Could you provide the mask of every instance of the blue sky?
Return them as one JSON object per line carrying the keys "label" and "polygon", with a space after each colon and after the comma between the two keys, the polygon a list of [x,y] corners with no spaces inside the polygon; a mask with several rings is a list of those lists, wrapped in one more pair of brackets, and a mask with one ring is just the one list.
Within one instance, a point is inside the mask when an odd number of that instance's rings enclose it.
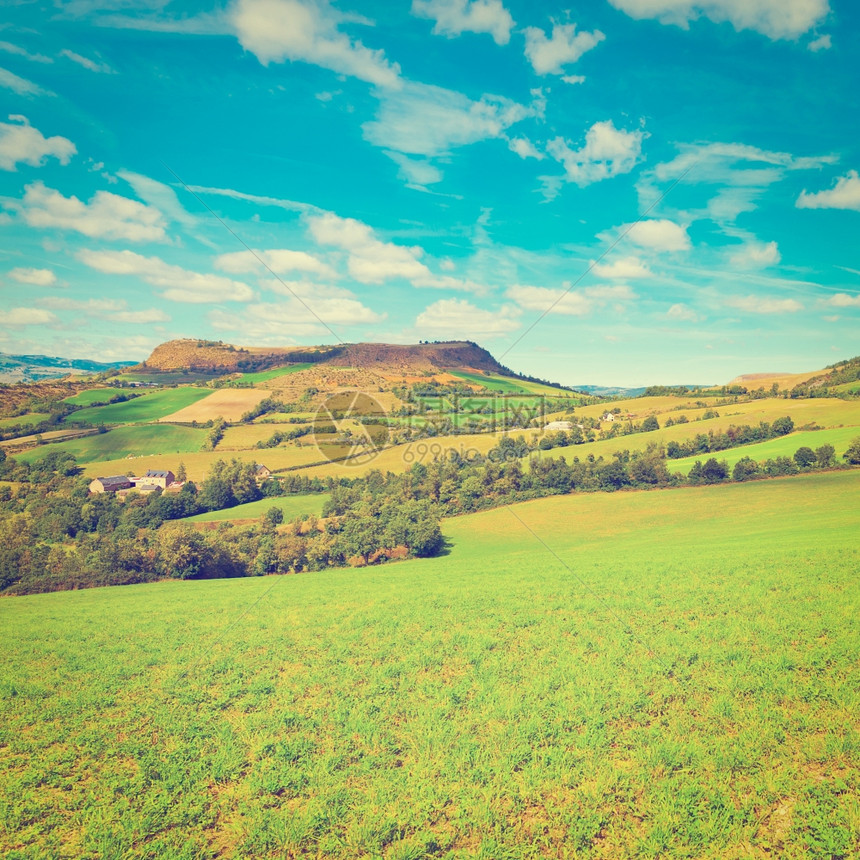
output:
{"label": "blue sky", "polygon": [[0,37],[0,350],[110,359],[143,359],[155,344],[174,337],[206,337],[244,345],[473,339],[514,369],[569,383],[623,384],[724,382],[743,372],[809,370],[858,353],[860,310],[859,12],[850,0],[596,0],[568,3],[491,0],[233,0],[224,3],[157,0],[21,0],[5,8]]}

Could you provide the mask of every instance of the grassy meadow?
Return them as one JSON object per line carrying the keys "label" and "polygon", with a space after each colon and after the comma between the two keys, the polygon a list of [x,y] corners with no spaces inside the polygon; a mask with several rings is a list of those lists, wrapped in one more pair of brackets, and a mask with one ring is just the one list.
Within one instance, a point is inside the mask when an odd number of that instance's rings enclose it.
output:
{"label": "grassy meadow", "polygon": [[239,381],[246,383],[258,384],[263,383],[304,370],[311,368],[315,364],[308,362],[275,368],[270,370],[241,374]]}
{"label": "grassy meadow", "polygon": [[447,555],[380,567],[279,577],[160,584],[40,595],[0,601],[0,855],[9,858],[431,858],[849,858],[860,853],[860,627],[859,470],[737,485],[556,497],[446,521]]}
{"label": "grassy meadow", "polygon": [[[117,427],[105,433],[93,433],[82,438],[56,442],[49,445],[30,448],[15,454],[15,458],[24,462],[33,462],[52,452],[63,451],[73,454],[81,465],[99,463],[101,470],[98,475],[123,474],[131,466],[126,460],[129,456],[138,457],[149,455],[157,462],[163,462],[162,455],[187,453],[200,451],[206,437],[206,430],[180,426],[148,424]],[[113,461],[106,472],[102,465],[105,461]],[[145,468],[159,468],[159,465],[146,465]],[[170,464],[165,468],[174,468]]]}
{"label": "grassy meadow", "polygon": [[156,421],[209,396],[212,392],[208,389],[189,387],[164,389],[145,394],[124,402],[82,409],[74,414],[74,420],[95,424],[117,424],[140,423]]}
{"label": "grassy meadow", "polygon": [[95,388],[82,391],[72,396],[66,398],[61,402],[84,407],[90,406],[95,403],[106,403],[114,396],[121,394],[127,395],[134,392],[129,392],[127,388],[106,387],[102,388]]}
{"label": "grassy meadow", "polygon": [[252,519],[257,519],[263,516],[273,507],[280,509],[284,515],[284,521],[288,522],[298,517],[320,516],[325,501],[329,498],[329,494],[318,494],[294,495],[279,497],[266,498],[222,510],[207,512],[186,518],[184,522],[214,522],[237,521]]}

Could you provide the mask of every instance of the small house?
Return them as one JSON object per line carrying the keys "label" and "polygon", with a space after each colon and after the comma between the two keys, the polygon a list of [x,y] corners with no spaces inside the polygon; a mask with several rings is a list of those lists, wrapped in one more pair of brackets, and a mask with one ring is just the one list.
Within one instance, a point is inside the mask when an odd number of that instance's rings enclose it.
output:
{"label": "small house", "polygon": [[169,484],[168,484],[164,491],[166,493],[179,493],[186,484],[185,480],[181,482],[175,481]]}
{"label": "small house", "polygon": [[105,492],[114,493],[120,490],[125,490],[133,487],[133,481],[125,475],[120,476],[100,477],[95,478],[89,485],[89,492],[92,494],[107,493]]}
{"label": "small house", "polygon": [[601,418],[602,421],[608,422],[612,422],[616,420],[616,414],[607,411]]}
{"label": "small house", "polygon": [[263,464],[255,464],[255,477],[257,481],[264,481],[271,476],[271,470]]}
{"label": "small house", "polygon": [[173,472],[168,470],[148,470],[143,476],[135,481],[137,489],[145,493],[141,485],[152,485],[163,490],[169,485],[175,482],[175,476]]}

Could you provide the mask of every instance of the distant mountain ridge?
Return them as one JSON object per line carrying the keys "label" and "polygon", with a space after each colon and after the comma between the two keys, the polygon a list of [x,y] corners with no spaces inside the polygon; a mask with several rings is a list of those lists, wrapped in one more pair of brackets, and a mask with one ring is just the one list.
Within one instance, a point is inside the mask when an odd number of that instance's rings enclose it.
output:
{"label": "distant mountain ridge", "polygon": [[133,366],[136,362],[131,361],[111,362],[98,362],[85,359],[69,359],[55,356],[37,355],[14,355],[0,352],[0,382],[8,383],[23,382],[32,382],[44,379],[52,379],[70,375],[101,373],[109,370]]}

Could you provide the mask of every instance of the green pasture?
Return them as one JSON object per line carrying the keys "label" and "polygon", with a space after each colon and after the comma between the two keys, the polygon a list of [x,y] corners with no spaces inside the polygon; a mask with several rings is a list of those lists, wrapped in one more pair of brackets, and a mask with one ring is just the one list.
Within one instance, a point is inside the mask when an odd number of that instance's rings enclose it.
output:
{"label": "green pasture", "polygon": [[822,445],[829,444],[835,448],[837,462],[843,462],[842,456],[853,439],[860,437],[860,427],[831,428],[815,431],[802,431],[751,445],[747,445],[707,454],[703,454],[666,461],[670,471],[686,475],[698,459],[703,463],[712,457],[720,461],[725,460],[730,468],[743,458],[748,457],[760,463],[780,456],[792,458],[798,448],[806,446],[814,450]]}
{"label": "green pasture", "polygon": [[[65,451],[74,455],[80,464],[144,455],[194,452],[200,450],[205,440],[207,430],[164,424],[152,424],[137,426],[118,427],[105,433],[97,433],[81,438],[28,449],[16,454],[16,459],[32,463],[55,451]],[[133,461],[129,461],[128,468],[134,468]]]}
{"label": "green pasture", "polygon": [[860,627],[859,470],[736,485],[558,497],[446,521],[447,556],[362,569],[228,581],[176,582],[0,600],[0,853],[9,860],[42,857],[129,858],[486,858],[850,858],[860,853]]}
{"label": "green pasture", "polygon": [[247,373],[243,373],[238,381],[256,383],[265,382],[303,370],[313,367],[313,363],[307,362],[280,367],[265,371]]}
{"label": "green pasture", "polygon": [[115,424],[144,423],[159,420],[212,394],[210,389],[186,387],[154,391],[125,402],[83,409],[74,413],[74,420],[97,424]]}
{"label": "green pasture", "polygon": [[137,393],[134,389],[124,388],[109,388],[97,388],[81,391],[74,395],[64,399],[62,402],[85,407],[92,405],[94,403],[107,403],[113,395],[122,394],[131,396]]}
{"label": "green pasture", "polygon": [[471,373],[464,371],[451,370],[446,372],[468,383],[482,386],[490,390],[506,393],[527,393],[527,390],[520,384],[507,377],[501,376],[497,374],[492,374],[488,376],[481,374]]}
{"label": "green pasture", "polygon": [[275,507],[281,510],[284,514],[284,521],[288,522],[300,516],[305,517],[312,515],[320,517],[323,505],[330,496],[322,494],[294,495],[270,498],[266,498],[224,510],[208,512],[187,518],[185,522],[216,522],[259,518],[267,513],[270,508]]}
{"label": "green pasture", "polygon": [[0,430],[19,425],[24,426],[34,426],[50,417],[48,413],[28,413],[17,417],[0,418]]}

